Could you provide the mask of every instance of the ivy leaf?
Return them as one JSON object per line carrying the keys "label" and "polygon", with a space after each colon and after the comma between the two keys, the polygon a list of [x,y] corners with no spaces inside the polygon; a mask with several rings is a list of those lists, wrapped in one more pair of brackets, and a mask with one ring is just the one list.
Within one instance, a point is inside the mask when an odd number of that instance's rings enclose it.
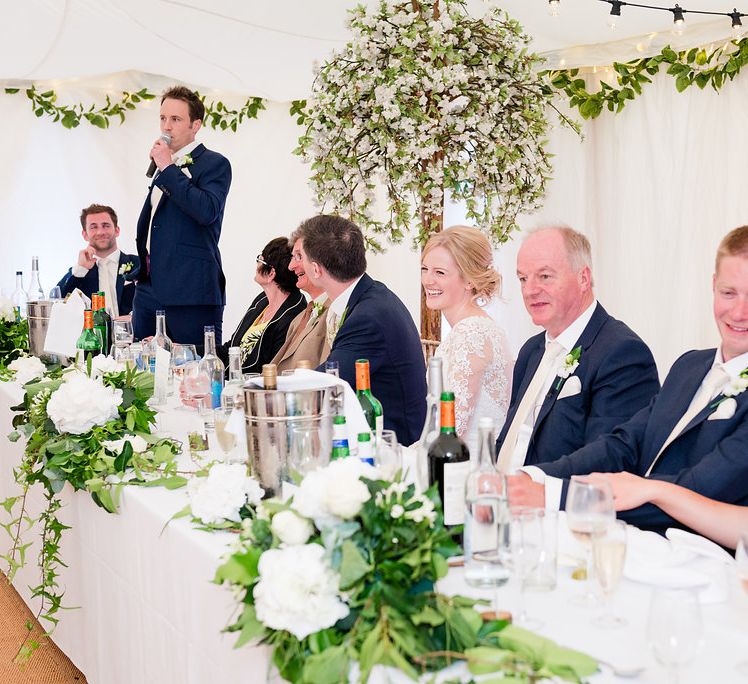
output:
{"label": "ivy leaf", "polygon": [[303,684],[336,684],[347,680],[350,659],[345,646],[341,645],[328,648],[321,653],[309,656],[303,664]]}
{"label": "ivy leaf", "polygon": [[133,449],[130,441],[125,441],[122,451],[114,460],[114,467],[116,471],[121,473],[125,471],[131,460],[133,455]]}
{"label": "ivy leaf", "polygon": [[254,605],[249,604],[244,607],[242,614],[235,625],[233,627],[240,628],[240,634],[233,648],[237,649],[243,646],[249,642],[261,636],[265,633],[265,626],[257,619]]}
{"label": "ivy leaf", "polygon": [[372,570],[372,566],[366,562],[355,543],[350,540],[345,540],[342,545],[342,559],[340,567],[340,590],[345,591],[353,587],[355,583]]}
{"label": "ivy leaf", "polygon": [[259,558],[263,551],[260,547],[250,547],[243,553],[235,553],[222,565],[218,567],[213,581],[218,584],[225,582],[247,586],[251,585],[258,576],[258,568]]}

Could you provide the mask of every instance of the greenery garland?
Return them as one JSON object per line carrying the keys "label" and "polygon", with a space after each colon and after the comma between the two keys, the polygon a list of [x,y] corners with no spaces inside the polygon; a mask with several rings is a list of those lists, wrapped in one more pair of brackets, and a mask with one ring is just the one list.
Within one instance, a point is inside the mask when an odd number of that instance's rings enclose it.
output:
{"label": "greenery garland", "polygon": [[[70,529],[56,517],[62,504],[59,495],[66,481],[76,490],[87,490],[97,505],[112,513],[116,512],[122,487],[126,485],[165,486],[171,488],[184,486],[186,480],[177,473],[175,457],[180,450],[179,442],[151,435],[151,427],[155,422],[155,413],[146,403],[153,393],[153,375],[135,370],[114,368],[103,356],[98,369],[90,360],[85,371],[74,368],[63,371],[57,368],[39,380],[26,383],[23,402],[12,409],[20,413],[13,418],[14,432],[9,435],[11,442],[26,437],[24,456],[14,475],[21,493],[0,502],[11,520],[0,525],[12,538],[11,550],[1,557],[7,564],[6,575],[10,582],[27,561],[27,551],[33,542],[24,542],[24,535],[35,526],[41,526],[41,547],[39,551],[40,583],[31,588],[31,597],[41,599],[37,617],[48,625],[44,637],[51,633],[58,622],[64,591],[58,584],[59,568],[66,565],[60,555],[60,543],[64,531]],[[29,488],[37,484],[43,487],[46,505],[37,519],[30,518],[26,505]],[[28,633],[15,658],[19,662],[25,662],[41,643],[32,637],[33,623],[27,623]],[[29,356],[29,365],[39,361]]]}
{"label": "greenery garland", "polygon": [[601,80],[599,91],[590,92],[584,79],[579,76],[579,69],[551,70],[543,72],[552,88],[565,94],[569,99],[569,106],[577,109],[584,119],[595,119],[606,107],[609,112],[619,113],[628,102],[641,95],[643,86],[652,82],[651,77],[658,73],[662,65],[668,64],[667,74],[674,77],[677,91],[682,92],[694,84],[702,89],[709,85],[718,93],[727,81],[733,80],[748,62],[748,37],[737,40],[732,40],[709,52],[704,48],[694,48],[678,52],[667,46],[657,55],[622,63],[614,62],[613,66],[619,88]]}
{"label": "greenery garland", "polygon": [[[7,94],[23,93],[30,101],[35,115],[40,118],[46,116],[68,129],[77,128],[83,120],[96,127],[104,129],[109,127],[112,120],[119,119],[120,124],[124,123],[127,112],[136,109],[139,104],[154,99],[158,96],[146,88],[135,92],[123,91],[118,99],[114,96],[106,94],[104,106],[80,103],[64,105],[58,103],[58,94],[53,88],[42,92],[33,84],[26,89],[7,87],[3,90]],[[237,131],[239,125],[250,119],[257,119],[259,111],[265,109],[264,99],[257,97],[248,97],[240,108],[232,109],[221,101],[206,101],[205,96],[201,96],[206,108],[204,124],[214,129]],[[291,108],[298,103],[294,101]]]}

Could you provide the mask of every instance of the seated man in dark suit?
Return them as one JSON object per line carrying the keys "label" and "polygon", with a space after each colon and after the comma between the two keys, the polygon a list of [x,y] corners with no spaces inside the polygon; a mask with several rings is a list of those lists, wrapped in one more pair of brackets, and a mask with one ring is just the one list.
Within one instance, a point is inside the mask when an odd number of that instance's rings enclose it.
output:
{"label": "seated man in dark suit", "polygon": [[308,279],[327,293],[330,303],[327,318],[327,332],[331,350],[328,359],[339,363],[340,376],[355,388],[355,360],[364,358],[370,361],[371,391],[383,405],[384,428],[395,430],[399,443],[410,444],[418,439],[425,418],[426,402],[425,365],[418,332],[411,316],[402,301],[383,284],[367,276],[364,238],[360,230],[354,223],[338,216],[320,215],[303,222],[298,230],[303,269]]}
{"label": "seated man in dark suit", "polygon": [[[748,394],[744,391],[748,385],[748,225],[734,230],[723,239],[718,250],[713,284],[714,314],[721,339],[720,348],[689,351],[676,360],[656,398],[649,405],[609,434],[551,463],[543,463],[525,473],[511,478],[509,495],[514,504],[545,504],[550,507],[564,506],[569,476],[576,474],[624,471],[677,484],[719,501],[742,505],[748,504]],[[669,526],[682,526],[655,505],[649,503],[618,514],[621,518],[640,527],[662,532]],[[553,498],[547,484],[555,478],[564,478],[559,497]]]}
{"label": "seated man in dark suit", "polygon": [[117,245],[117,238],[120,232],[117,215],[110,206],[93,204],[81,211],[80,221],[82,228],[82,235],[88,246],[80,251],[77,262],[58,283],[63,297],[77,288],[90,298],[93,292],[101,291],[105,293],[107,307],[111,310],[113,316],[126,315],[131,313],[135,288],[134,280],[139,270],[139,258],[135,255],[126,254],[120,251]]}
{"label": "seated man in dark suit", "polygon": [[534,323],[546,330],[530,339],[521,348],[514,370],[510,408],[497,442],[499,470],[509,473],[522,466],[552,461],[583,446],[628,419],[647,404],[660,388],[656,366],[648,346],[624,323],[611,317],[596,300],[593,291],[590,245],[585,236],[565,226],[536,230],[528,235],[517,254],[517,272],[525,305]]}

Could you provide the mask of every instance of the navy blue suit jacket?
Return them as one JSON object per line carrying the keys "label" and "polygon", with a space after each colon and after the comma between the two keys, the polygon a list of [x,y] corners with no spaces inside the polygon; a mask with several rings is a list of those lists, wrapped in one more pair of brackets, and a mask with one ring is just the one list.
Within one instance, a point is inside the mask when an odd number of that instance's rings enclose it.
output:
{"label": "navy blue suit jacket", "polygon": [[[562,478],[595,471],[608,472],[626,471],[644,476],[675,425],[685,412],[714,360],[715,349],[687,352],[674,363],[659,393],[651,403],[611,433],[554,462],[539,465],[547,474]],[[695,417],[664,451],[654,465],[650,477],[675,483],[711,498],[730,503],[748,505],[748,391],[735,396],[737,406],[733,417],[708,420],[723,395],[719,396]],[[662,532],[669,526],[683,527],[653,504],[648,504],[619,514],[620,518],[643,528]],[[562,506],[565,502],[566,482],[563,489]]]}
{"label": "navy blue suit jacket", "polygon": [[[383,404],[384,428],[395,430],[399,443],[409,445],[418,440],[425,419],[426,403],[426,375],[424,358],[417,329],[407,309],[400,299],[383,284],[364,274],[354,289],[348,302],[343,322],[336,334],[328,359],[339,362],[340,376],[355,388],[355,361],[364,358],[370,361],[371,387],[373,395]],[[324,364],[317,369],[323,371]]]}
{"label": "navy blue suit jacket", "polygon": [[150,229],[150,269],[141,268],[139,282],[150,282],[157,300],[164,306],[185,305],[225,305],[225,282],[218,245],[226,200],[231,181],[231,168],[227,158],[200,145],[191,152],[193,163],[186,167],[191,177],[173,163],[155,176],[154,183],[164,192],[151,218],[150,189],[140,214],[137,226],[137,244],[141,262],[145,264],[147,235]]}
{"label": "navy blue suit jacket", "polygon": [[[134,279],[137,277],[140,263],[138,256],[126,254],[121,251],[119,261],[120,268],[125,264],[131,263],[132,267],[124,276],[118,272],[116,284],[116,289],[119,315],[131,314],[135,289]],[[72,275],[72,267],[58,283],[63,297],[64,297],[77,288],[90,298],[93,292],[99,291],[99,285],[98,266],[95,264],[84,277],[80,278]]]}
{"label": "navy blue suit jacket", "polygon": [[[543,402],[535,422],[525,461],[526,465],[552,461],[581,447],[625,421],[646,405],[659,389],[659,384],[656,366],[649,348],[627,325],[611,317],[599,303],[575,346],[582,346],[579,364],[573,375],[579,378],[582,390],[578,394],[558,399],[559,394],[568,378],[559,382],[555,379]],[[520,351],[514,369],[511,402],[505,423],[497,440],[497,452],[501,446],[521,400],[539,364],[545,349],[545,332],[528,339]]]}

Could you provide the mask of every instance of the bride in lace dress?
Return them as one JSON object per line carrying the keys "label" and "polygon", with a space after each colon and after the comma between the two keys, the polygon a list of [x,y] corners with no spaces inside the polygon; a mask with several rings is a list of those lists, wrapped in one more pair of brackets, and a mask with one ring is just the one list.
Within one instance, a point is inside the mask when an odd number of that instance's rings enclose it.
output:
{"label": "bride in lace dress", "polygon": [[492,417],[499,431],[504,422],[509,404],[513,363],[505,333],[479,305],[498,293],[502,276],[494,269],[491,246],[486,236],[477,229],[463,226],[454,226],[432,236],[424,248],[422,257],[421,278],[428,308],[441,311],[452,328],[448,336],[438,347],[436,355],[443,359],[445,389],[455,393],[456,432],[466,443],[472,454],[477,454],[477,424],[480,417]]}

